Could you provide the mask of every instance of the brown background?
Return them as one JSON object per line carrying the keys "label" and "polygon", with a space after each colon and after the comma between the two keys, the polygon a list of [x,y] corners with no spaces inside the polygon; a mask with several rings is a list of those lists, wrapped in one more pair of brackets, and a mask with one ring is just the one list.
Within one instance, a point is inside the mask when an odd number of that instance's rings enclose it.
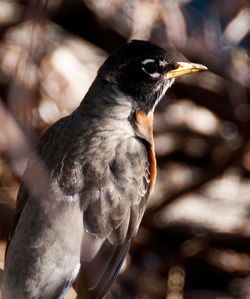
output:
{"label": "brown background", "polygon": [[[38,138],[47,127],[61,117],[71,112],[80,102],[94,78],[98,68],[108,53],[121,44],[133,38],[150,40],[164,47],[169,43],[176,51],[177,60],[188,60],[206,65],[210,72],[179,78],[158,106],[155,115],[155,139],[158,168],[157,183],[142,224],[118,280],[107,297],[127,299],[228,298],[250,299],[250,115],[250,60],[249,56],[250,40],[250,5],[248,0],[163,0],[159,1],[141,0],[102,0],[6,1],[0,1],[0,202],[0,270],[4,265],[4,249],[10,228],[19,184],[29,153],[33,150]],[[75,298],[72,289],[66,298]]]}

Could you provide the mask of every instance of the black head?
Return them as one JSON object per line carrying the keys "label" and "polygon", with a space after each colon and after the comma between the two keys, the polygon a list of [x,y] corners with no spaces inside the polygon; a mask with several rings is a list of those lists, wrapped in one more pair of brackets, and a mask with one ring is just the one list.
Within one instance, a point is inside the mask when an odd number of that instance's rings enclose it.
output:
{"label": "black head", "polygon": [[[180,63],[176,62],[169,52],[148,41],[133,40],[130,42],[123,45],[114,51],[107,59],[99,70],[99,74],[103,79],[118,85],[122,92],[131,97],[135,110],[140,110],[146,114],[155,107],[166,91],[173,82],[175,77],[182,74],[177,75],[176,70],[180,69]],[[168,75],[169,74],[176,74],[174,75]]]}

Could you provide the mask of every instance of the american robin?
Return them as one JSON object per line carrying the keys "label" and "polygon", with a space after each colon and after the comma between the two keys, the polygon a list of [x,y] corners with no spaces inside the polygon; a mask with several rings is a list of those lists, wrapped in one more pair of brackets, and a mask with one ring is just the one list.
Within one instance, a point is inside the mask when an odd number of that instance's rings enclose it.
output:
{"label": "american robin", "polygon": [[59,120],[46,131],[39,141],[36,152],[30,158],[18,193],[14,227],[6,256],[3,284],[3,299],[63,298],[70,285],[74,285],[79,298],[101,299],[112,286],[137,231],[146,207],[148,197],[153,188],[156,176],[156,165],[153,138],[153,112],[157,104],[174,81],[176,77],[208,69],[199,64],[176,62],[168,52],[150,42],[133,40],[114,51],[99,69],[97,76],[79,107],[70,115]]}

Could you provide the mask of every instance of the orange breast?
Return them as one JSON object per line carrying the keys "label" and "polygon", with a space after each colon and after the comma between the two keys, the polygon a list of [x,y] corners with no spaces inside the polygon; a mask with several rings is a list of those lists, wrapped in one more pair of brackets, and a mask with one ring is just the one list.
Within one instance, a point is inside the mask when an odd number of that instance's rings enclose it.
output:
{"label": "orange breast", "polygon": [[156,177],[156,163],[154,147],[153,134],[153,124],[154,120],[152,111],[150,111],[147,115],[142,112],[138,110],[137,112],[136,110],[136,123],[138,130],[140,134],[148,143],[148,152],[150,177],[150,192],[152,192],[155,183]]}
{"label": "orange breast", "polygon": [[150,192],[154,191],[153,190],[156,179],[156,161],[154,149],[154,145],[150,144],[149,147],[149,155],[150,171]]}

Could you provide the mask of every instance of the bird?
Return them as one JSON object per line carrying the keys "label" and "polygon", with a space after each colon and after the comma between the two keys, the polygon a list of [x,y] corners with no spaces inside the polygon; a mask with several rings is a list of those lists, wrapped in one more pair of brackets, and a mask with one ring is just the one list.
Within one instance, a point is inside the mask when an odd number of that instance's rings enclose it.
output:
{"label": "bird", "polygon": [[29,158],[18,193],[13,227],[6,252],[2,295],[4,299],[38,299],[63,298],[71,284],[75,288],[78,299],[101,299],[108,292],[116,278],[140,225],[149,197],[153,190],[156,178],[156,161],[154,149],[153,133],[154,111],[156,106],[177,77],[187,74],[208,70],[204,65],[187,62],[177,62],[170,51],[162,48],[149,41],[133,40],[122,45],[111,53],[99,69],[96,77],[79,106],[69,115],[61,119],[48,128],[39,140],[36,148]]}

